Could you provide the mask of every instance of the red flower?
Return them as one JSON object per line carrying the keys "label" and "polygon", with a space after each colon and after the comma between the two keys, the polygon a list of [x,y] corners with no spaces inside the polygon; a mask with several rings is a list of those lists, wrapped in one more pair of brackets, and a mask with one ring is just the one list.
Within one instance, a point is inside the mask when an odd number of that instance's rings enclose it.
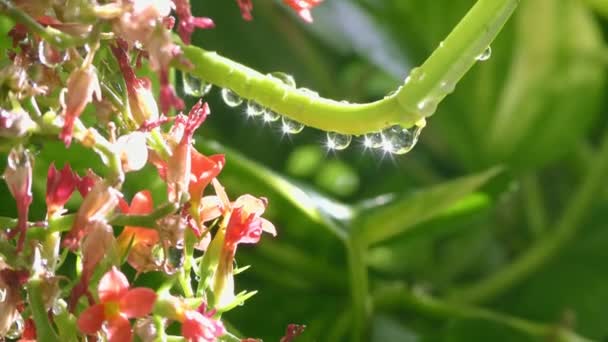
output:
{"label": "red flower", "polygon": [[200,153],[193,148],[191,150],[191,173],[189,187],[189,192],[191,200],[191,212],[199,228],[201,224],[200,209],[200,205],[204,190],[214,178],[218,176],[225,164],[225,159],[224,155],[213,155],[208,157]]}
{"label": "red flower", "polygon": [[184,43],[190,44],[191,40],[191,36],[193,32],[196,27],[203,29],[209,29],[214,27],[214,22],[210,18],[202,17],[193,17],[191,13],[190,4],[189,0],[174,0],[175,5],[176,7],[175,11],[179,19],[178,32],[180,36]]}
{"label": "red flower", "polygon": [[214,312],[204,312],[204,304],[197,310],[188,310],[184,312],[182,319],[182,335],[187,341],[206,342],[215,342],[220,337],[226,333],[226,331],[221,321],[212,318]]}
{"label": "red flower", "polygon": [[306,327],[305,325],[289,324],[286,329],[285,334],[280,340],[280,342],[291,342],[297,337],[303,333]]}
{"label": "red flower", "polygon": [[229,250],[234,255],[236,248],[239,243],[244,243],[253,244],[258,242],[261,236],[262,232],[267,232],[276,237],[276,231],[274,225],[266,219],[260,217],[266,209],[268,203],[265,197],[259,198],[249,195],[242,195],[232,205],[232,213],[226,229],[225,248]]}
{"label": "red flower", "polygon": [[107,322],[107,334],[109,342],[127,342],[132,341],[132,333],[129,318],[142,317],[147,315],[152,311],[156,298],[156,293],[150,289],[141,287],[130,289],[126,276],[114,267],[101,278],[98,288],[99,298],[99,303],[87,308],[80,316],[77,323],[80,330],[84,333],[90,335],[97,333],[102,327],[103,323]]}
{"label": "red flower", "polygon": [[[120,255],[124,255],[131,244],[128,260],[129,264],[138,271],[143,272],[157,267],[152,256],[152,249],[159,241],[159,236],[157,230],[148,228],[131,226],[126,226],[117,239]],[[119,203],[120,208],[123,213],[139,215],[147,214],[153,211],[153,203],[150,191],[145,190],[136,193],[131,202],[130,207],[123,199]]]}
{"label": "red flower", "polygon": [[285,4],[286,4],[296,11],[301,18],[305,21],[309,23],[313,22],[312,16],[310,10],[321,3],[324,0],[283,0]]}
{"label": "red flower", "polygon": [[49,168],[47,176],[46,199],[47,209],[47,213],[49,217],[57,213],[60,214],[65,204],[69,199],[75,189],[78,182],[78,177],[71,169],[69,163],[66,163],[59,173],[53,162]]}
{"label": "red flower", "polygon": [[19,234],[19,238],[17,244],[17,252],[21,251],[24,243],[30,205],[32,201],[32,195],[31,191],[32,181],[32,157],[28,151],[19,147],[11,150],[8,159],[7,167],[3,175],[10,192],[16,201],[18,213],[18,220],[16,228],[10,232],[8,237],[11,238]]}
{"label": "red flower", "polygon": [[253,9],[253,4],[251,0],[236,0],[239,7],[240,8],[243,19],[248,21],[252,20],[252,16],[251,13]]}

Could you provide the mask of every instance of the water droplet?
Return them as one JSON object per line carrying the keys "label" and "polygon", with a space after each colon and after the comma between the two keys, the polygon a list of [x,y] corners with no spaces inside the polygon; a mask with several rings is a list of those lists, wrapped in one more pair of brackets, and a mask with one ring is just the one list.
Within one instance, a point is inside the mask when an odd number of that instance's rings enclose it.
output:
{"label": "water droplet", "polygon": [[441,41],[439,44],[439,48],[443,48],[445,45],[444,41]]}
{"label": "water droplet", "polygon": [[212,85],[196,77],[189,73],[182,73],[183,92],[187,95],[193,97],[202,97],[208,94],[212,87]]}
{"label": "water droplet", "polygon": [[420,113],[424,116],[430,116],[435,113],[436,110],[438,106],[438,101],[434,99],[430,98],[428,98],[419,102],[417,106]]}
{"label": "water droplet", "polygon": [[9,339],[18,339],[22,334],[24,330],[25,326],[24,321],[21,315],[20,314],[16,316],[16,317],[8,331],[6,332],[5,337]]}
{"label": "water droplet", "polygon": [[40,62],[47,67],[54,68],[66,61],[68,57],[67,51],[61,51],[51,45],[45,40],[41,40],[38,46],[38,57]]}
{"label": "water droplet", "polygon": [[490,46],[489,46],[479,55],[478,55],[476,59],[479,61],[484,61],[488,60],[491,56],[492,52],[492,50]]}
{"label": "water droplet", "polygon": [[66,303],[63,300],[59,299],[58,300],[54,302],[51,311],[52,309],[52,314],[56,316],[59,315],[64,312],[67,307]]}
{"label": "water droplet", "polygon": [[343,150],[347,148],[350,144],[352,140],[352,136],[350,135],[341,134],[333,132],[328,132],[327,135],[327,147],[332,150]]}
{"label": "water droplet", "polygon": [[381,132],[374,132],[376,133],[371,133],[367,134],[364,136],[363,145],[367,148],[378,148],[382,147],[384,138]]}
{"label": "water droplet", "polygon": [[384,151],[395,154],[404,154],[410,151],[416,144],[420,133],[423,127],[416,126],[409,128],[404,128],[398,125],[389,128],[383,131],[384,138],[382,147]]}
{"label": "water droplet", "polygon": [[298,122],[283,116],[282,121],[282,129],[284,133],[289,134],[296,134],[301,132],[304,128],[304,124]]}
{"label": "water droplet", "polygon": [[267,109],[264,113],[263,116],[263,121],[266,122],[274,122],[278,121],[281,117],[279,114],[271,110]]}
{"label": "water droplet", "polygon": [[424,72],[423,71],[420,67],[416,67],[412,69],[411,69],[410,73],[405,80],[404,83],[407,84],[411,82],[418,82],[423,80],[425,76]]}
{"label": "water droplet", "polygon": [[184,251],[183,247],[179,246],[173,246],[168,248],[168,252],[167,259],[168,265],[173,269],[178,269],[182,267],[183,266],[184,258]]}
{"label": "water droplet", "polygon": [[266,112],[265,108],[256,102],[252,100],[248,100],[247,102],[246,111],[247,115],[253,117],[258,116],[264,114],[264,112]]}
{"label": "water droplet", "polygon": [[236,107],[242,104],[243,103],[243,99],[231,90],[226,88],[225,88],[221,90],[221,96],[224,102],[230,107]]}
{"label": "water droplet", "polygon": [[439,86],[440,92],[445,95],[450,94],[455,90],[455,83],[453,82],[446,81],[442,81]]}
{"label": "water droplet", "polygon": [[279,80],[287,86],[295,88],[296,84],[295,80],[292,76],[282,72],[275,72],[268,74],[269,76]]}

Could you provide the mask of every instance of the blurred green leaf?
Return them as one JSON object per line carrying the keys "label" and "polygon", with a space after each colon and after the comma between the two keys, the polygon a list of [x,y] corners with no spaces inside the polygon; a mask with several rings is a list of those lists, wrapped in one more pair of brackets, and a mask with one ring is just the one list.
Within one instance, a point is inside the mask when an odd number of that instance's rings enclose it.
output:
{"label": "blurred green leaf", "polygon": [[315,178],[316,183],[319,188],[339,197],[345,197],[351,195],[358,190],[359,184],[359,177],[350,165],[340,160],[330,160],[322,166]]}
{"label": "blurred green leaf", "polygon": [[361,212],[357,220],[356,226],[361,239],[370,245],[383,241],[409,231],[419,223],[430,219],[440,214],[476,190],[499,173],[500,168],[492,168],[486,171],[473,175],[444,183],[414,193],[365,212]]}
{"label": "blurred green leaf", "polygon": [[319,169],[320,165],[324,158],[324,154],[319,145],[307,145],[296,148],[289,156],[287,160],[286,170],[288,174],[297,177],[310,177]]}

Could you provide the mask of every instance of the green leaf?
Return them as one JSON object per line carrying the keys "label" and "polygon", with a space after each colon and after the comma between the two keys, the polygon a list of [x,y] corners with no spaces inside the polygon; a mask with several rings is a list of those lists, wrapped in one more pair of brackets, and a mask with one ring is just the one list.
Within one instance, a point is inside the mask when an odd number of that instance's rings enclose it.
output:
{"label": "green leaf", "polygon": [[522,2],[517,21],[517,36],[512,67],[496,111],[496,116],[487,135],[487,155],[493,160],[508,159],[516,165],[527,168],[543,164],[562,156],[574,147],[576,142],[588,129],[598,114],[602,91],[605,81],[604,68],[600,61],[592,57],[604,48],[600,29],[589,10],[579,1],[534,0]]}
{"label": "green leaf", "polygon": [[412,228],[418,224],[439,215],[475,191],[499,173],[500,168],[492,168],[484,172],[444,183],[414,193],[391,202],[385,205],[366,212],[362,212],[355,225],[358,230],[355,234],[360,234],[360,239],[370,245],[392,238],[403,233],[411,233]]}

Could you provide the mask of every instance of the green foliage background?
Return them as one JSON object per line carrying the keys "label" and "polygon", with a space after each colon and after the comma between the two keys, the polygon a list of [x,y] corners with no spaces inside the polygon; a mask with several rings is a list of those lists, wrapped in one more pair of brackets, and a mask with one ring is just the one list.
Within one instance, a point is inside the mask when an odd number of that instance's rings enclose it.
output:
{"label": "green foliage background", "polygon": [[[351,314],[361,304],[352,294],[363,294],[363,304],[372,303],[366,321],[370,341],[502,341],[557,340],[563,335],[536,335],[507,323],[513,317],[548,325],[550,330],[571,329],[591,340],[608,339],[608,273],[604,265],[608,257],[608,192],[603,180],[608,169],[605,68],[608,61],[605,34],[608,4],[605,0],[525,0],[492,46],[492,58],[473,67],[430,119],[417,147],[406,156],[391,156],[363,149],[356,141],[346,152],[327,152],[323,145],[324,133],[310,129],[294,137],[283,136],[277,127],[246,118],[240,109],[231,109],[222,103],[217,89],[207,96],[213,113],[199,132],[196,145],[208,153],[227,153],[227,165],[220,178],[232,197],[246,192],[270,198],[268,217],[280,232],[276,239],[265,237],[259,245],[240,247],[237,262],[253,267],[237,277],[237,290],[256,289],[260,292],[243,306],[225,315],[227,321],[245,336],[257,337],[276,342],[289,322],[309,326],[300,341],[352,340],[351,330],[358,324]],[[254,22],[242,21],[234,1],[193,1],[193,14],[213,17],[217,28],[194,34],[194,43],[264,72],[283,71],[294,76],[298,85],[316,90],[324,97],[362,102],[378,99],[401,84],[411,67],[421,64],[473,4],[473,0],[327,0],[314,11],[315,24],[306,26],[277,1],[255,1]],[[44,175],[51,159],[60,165],[69,159],[79,171],[99,161],[93,153],[74,145],[66,154],[60,144],[46,144],[36,161],[35,203],[32,217],[44,215]],[[127,196],[145,188],[153,189],[156,198],[162,199],[164,188],[152,167],[127,176]],[[518,276],[500,281],[488,292],[477,286],[493,275],[508,270],[525,254],[538,249],[549,253],[538,262],[524,264]],[[4,195],[0,215],[15,215],[14,203]],[[365,265],[365,277],[353,273],[352,258]],[[415,296],[413,301],[389,291],[384,301],[379,297],[388,288]],[[353,255],[348,245],[364,246],[362,255]],[[344,245],[343,238],[355,234],[358,238]],[[429,294],[437,298],[431,303],[423,300]],[[507,314],[497,318],[484,312]],[[358,283],[368,277],[368,287]]]}

